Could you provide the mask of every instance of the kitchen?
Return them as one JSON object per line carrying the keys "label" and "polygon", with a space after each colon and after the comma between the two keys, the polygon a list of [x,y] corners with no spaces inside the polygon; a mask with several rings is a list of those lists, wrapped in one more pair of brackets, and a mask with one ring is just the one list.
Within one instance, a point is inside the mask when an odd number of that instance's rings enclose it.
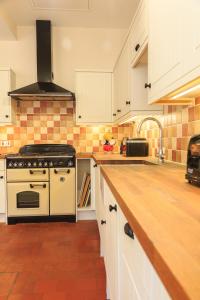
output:
{"label": "kitchen", "polygon": [[127,299],[160,299],[200,299],[200,256],[199,246],[200,234],[199,218],[200,212],[199,200],[200,156],[200,46],[199,22],[200,4],[195,0],[190,1],[170,0],[163,4],[156,0],[119,1],[55,1],[3,0],[0,5],[0,210],[0,299]]}

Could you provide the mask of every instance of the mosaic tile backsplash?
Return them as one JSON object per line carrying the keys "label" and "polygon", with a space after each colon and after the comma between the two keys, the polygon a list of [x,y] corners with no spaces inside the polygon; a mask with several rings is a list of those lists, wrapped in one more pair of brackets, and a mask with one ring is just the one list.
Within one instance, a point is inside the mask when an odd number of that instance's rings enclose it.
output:
{"label": "mosaic tile backsplash", "polygon": [[[38,101],[30,102],[21,102],[17,108],[16,125],[0,126],[0,140],[9,140],[12,147],[0,147],[0,153],[12,153],[17,152],[22,145],[36,143],[68,143],[74,145],[77,152],[103,152],[102,142],[104,133],[109,131],[113,133],[113,136],[117,141],[113,152],[119,152],[120,143],[123,137],[131,137],[135,135],[137,123],[133,127],[133,124],[109,126],[79,126],[75,125],[75,108],[73,102],[54,102],[46,101],[36,102]],[[165,159],[186,164],[187,151],[187,147],[190,137],[195,134],[200,134],[200,98],[197,98],[194,106],[164,106],[164,114],[160,119],[163,125],[165,155]],[[150,155],[154,156],[157,151],[159,140],[159,132],[153,122],[148,122],[143,128],[141,135],[147,137],[150,145]]]}
{"label": "mosaic tile backsplash", "polygon": [[[200,134],[200,97],[195,100],[195,105],[191,106],[164,106],[164,114],[160,120],[163,125],[163,135],[164,137],[163,142],[165,150],[165,158],[168,160],[178,162],[185,164],[186,163],[188,142],[189,142],[191,136],[196,134]],[[148,139],[150,146],[150,155],[154,156],[157,151],[159,141],[158,139],[159,135],[159,131],[153,123],[154,122],[150,122],[145,126],[144,124],[144,129],[141,134]]]}
{"label": "mosaic tile backsplash", "polygon": [[112,126],[75,126],[75,108],[73,102],[57,101],[35,101],[31,102],[27,101],[28,102],[19,102],[19,105],[17,109],[16,122],[16,126],[6,126],[0,127],[0,140],[9,140],[11,144],[11,147],[0,147],[0,153],[16,153],[22,145],[36,143],[36,144],[43,143],[66,143],[71,144],[75,147],[77,152],[103,152],[102,142],[104,133],[109,131],[113,133],[113,136],[116,140],[116,144],[114,148],[114,152],[118,152],[121,140],[125,136],[129,137],[132,132],[132,125]]}

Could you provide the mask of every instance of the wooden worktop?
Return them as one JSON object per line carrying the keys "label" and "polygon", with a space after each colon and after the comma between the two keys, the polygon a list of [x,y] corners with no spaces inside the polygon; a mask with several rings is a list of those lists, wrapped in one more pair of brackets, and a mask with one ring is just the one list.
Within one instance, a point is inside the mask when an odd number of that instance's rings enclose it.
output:
{"label": "wooden worktop", "polygon": [[5,159],[6,158],[6,154],[0,154],[0,159]]}
{"label": "wooden worktop", "polygon": [[99,153],[78,153],[76,154],[76,158],[93,158],[97,164],[131,164],[136,163],[140,164],[142,163],[146,164],[150,164],[155,162],[155,157],[154,159],[150,157],[126,157],[125,155],[121,155],[118,153],[105,153],[101,152]]}
{"label": "wooden worktop", "polygon": [[200,300],[200,188],[190,185],[184,180],[185,168],[174,164],[167,164],[162,165],[121,165],[101,166],[101,171],[111,189],[128,221],[138,238],[146,253],[162,280],[172,298],[179,300],[189,299]]}

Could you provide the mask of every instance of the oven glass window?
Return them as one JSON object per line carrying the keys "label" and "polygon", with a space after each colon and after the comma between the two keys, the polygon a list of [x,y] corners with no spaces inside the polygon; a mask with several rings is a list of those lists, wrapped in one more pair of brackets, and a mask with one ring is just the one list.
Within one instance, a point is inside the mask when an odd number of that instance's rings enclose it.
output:
{"label": "oven glass window", "polygon": [[39,208],[39,194],[38,192],[28,191],[25,191],[17,193],[17,208]]}

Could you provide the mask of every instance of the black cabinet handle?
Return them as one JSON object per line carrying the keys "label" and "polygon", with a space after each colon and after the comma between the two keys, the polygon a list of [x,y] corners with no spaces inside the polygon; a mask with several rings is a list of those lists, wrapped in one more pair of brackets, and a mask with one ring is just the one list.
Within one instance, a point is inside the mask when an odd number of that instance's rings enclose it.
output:
{"label": "black cabinet handle", "polygon": [[101,220],[101,225],[106,224],[106,220]]}
{"label": "black cabinet handle", "polygon": [[80,114],[78,117],[79,119],[83,117],[81,116]]}
{"label": "black cabinet handle", "polygon": [[55,175],[56,174],[61,173],[65,173],[69,174],[70,173],[70,169],[65,170],[67,169],[57,169],[59,170],[55,169],[54,170]]}
{"label": "black cabinet handle", "polygon": [[145,83],[145,88],[151,88],[151,83],[147,84],[149,83]]}
{"label": "black cabinet handle", "polygon": [[116,113],[113,113],[113,116],[116,116]]}
{"label": "black cabinet handle", "polygon": [[4,177],[5,176],[0,176],[0,179],[3,179]]}
{"label": "black cabinet handle", "polygon": [[130,101],[126,101],[126,105],[130,105],[132,103]]}
{"label": "black cabinet handle", "polygon": [[109,211],[112,212],[112,210],[118,211],[117,210],[117,205],[115,204],[114,206],[110,205],[109,206]]}
{"label": "black cabinet handle", "polygon": [[97,164],[94,164],[93,167],[96,168],[97,166]]}
{"label": "black cabinet handle", "polygon": [[116,111],[119,113],[122,111],[119,109]]}
{"label": "black cabinet handle", "polygon": [[140,46],[139,42],[135,47],[135,51],[137,52],[139,50]]}
{"label": "black cabinet handle", "polygon": [[130,226],[129,223],[126,223],[124,226],[124,230],[125,234],[129,236],[130,238],[134,239],[134,235],[133,231]]}

